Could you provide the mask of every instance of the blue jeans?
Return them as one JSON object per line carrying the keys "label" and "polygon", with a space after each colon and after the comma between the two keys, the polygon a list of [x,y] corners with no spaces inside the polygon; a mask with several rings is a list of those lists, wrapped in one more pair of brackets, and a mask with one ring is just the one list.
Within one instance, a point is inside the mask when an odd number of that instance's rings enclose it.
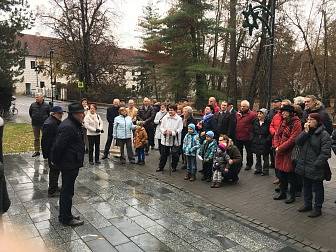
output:
{"label": "blue jeans", "polygon": [[138,162],[144,162],[145,160],[145,149],[143,148],[137,148],[136,150],[138,158]]}
{"label": "blue jeans", "polygon": [[197,169],[196,157],[194,156],[187,156],[189,155],[186,156],[187,160],[187,172],[191,174],[192,175],[196,175]]}

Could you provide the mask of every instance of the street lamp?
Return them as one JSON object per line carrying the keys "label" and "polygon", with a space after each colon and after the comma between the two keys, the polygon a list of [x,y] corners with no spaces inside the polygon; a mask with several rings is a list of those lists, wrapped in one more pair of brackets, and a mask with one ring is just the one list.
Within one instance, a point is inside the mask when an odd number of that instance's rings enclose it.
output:
{"label": "street lamp", "polygon": [[53,58],[54,51],[51,47],[49,55],[50,56],[49,60],[50,60],[49,66],[50,64],[50,73],[51,89],[51,99],[52,99],[50,104],[51,106],[52,107],[53,107],[54,95],[54,91],[53,76],[52,60]]}
{"label": "street lamp", "polygon": [[[262,4],[259,4],[253,7],[252,4],[249,4],[247,10],[243,11],[244,20],[243,27],[249,29],[249,35],[252,36],[254,29],[259,29],[258,21],[263,23],[267,30],[269,36],[270,46],[269,44],[270,49],[269,58],[269,68],[267,86],[267,96],[268,94],[267,105],[269,109],[271,105],[272,87],[272,78],[274,50],[275,25],[275,14],[276,0],[272,0],[270,8]],[[265,13],[269,18],[269,23],[262,17]]]}

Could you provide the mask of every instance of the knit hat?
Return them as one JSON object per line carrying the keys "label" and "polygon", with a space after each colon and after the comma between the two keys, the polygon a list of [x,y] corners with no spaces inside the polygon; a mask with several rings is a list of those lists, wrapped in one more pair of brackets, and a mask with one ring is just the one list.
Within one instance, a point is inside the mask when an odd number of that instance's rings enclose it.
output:
{"label": "knit hat", "polygon": [[266,116],[268,112],[269,111],[265,108],[262,108],[257,111],[257,112],[261,112]]}
{"label": "knit hat", "polygon": [[281,111],[286,111],[290,113],[294,113],[294,107],[290,105],[285,105],[281,107]]}
{"label": "knit hat", "polygon": [[196,130],[196,129],[195,125],[191,123],[191,124],[188,125],[188,128],[191,128],[193,131],[194,133]]}
{"label": "knit hat", "polygon": [[227,145],[222,143],[217,146],[223,151],[226,151],[227,147]]}
{"label": "knit hat", "polygon": [[206,133],[206,137],[207,136],[211,138],[214,138],[214,132],[212,131],[207,131]]}
{"label": "knit hat", "polygon": [[319,123],[317,124],[321,124],[322,123],[320,114],[318,113],[313,113],[309,114],[309,117],[314,119]]}

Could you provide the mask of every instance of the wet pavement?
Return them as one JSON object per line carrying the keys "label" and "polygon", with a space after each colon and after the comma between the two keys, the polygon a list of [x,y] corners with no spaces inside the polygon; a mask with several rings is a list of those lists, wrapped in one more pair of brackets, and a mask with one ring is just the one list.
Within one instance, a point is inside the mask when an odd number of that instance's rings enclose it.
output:
{"label": "wet pavement", "polygon": [[143,167],[132,165],[121,166],[115,164],[111,161],[105,162],[98,166],[86,166],[80,170],[75,189],[73,213],[80,215],[86,224],[77,228],[65,227],[58,223],[58,198],[47,198],[48,176],[47,163],[41,158],[34,159],[28,154],[5,156],[5,170],[12,205],[7,213],[3,215],[3,225],[5,232],[10,232],[14,227],[25,233],[24,237],[46,247],[50,251],[95,251],[99,252],[110,251],[221,251],[280,251],[284,252],[297,251],[312,251],[311,247],[302,248],[296,241],[291,239],[289,233],[279,234],[276,230],[253,219],[249,221],[236,214],[229,209],[212,204],[206,199],[168,183],[162,181],[156,177],[142,171]]}

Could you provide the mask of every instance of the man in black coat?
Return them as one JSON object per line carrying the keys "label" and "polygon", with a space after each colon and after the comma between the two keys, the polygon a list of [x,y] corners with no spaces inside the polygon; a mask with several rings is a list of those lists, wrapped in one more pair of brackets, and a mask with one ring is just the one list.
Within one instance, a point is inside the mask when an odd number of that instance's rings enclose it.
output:
{"label": "man in black coat", "polygon": [[229,126],[230,120],[230,112],[227,111],[228,103],[225,101],[221,102],[220,111],[214,114],[213,120],[215,135],[215,137],[218,141],[219,136],[222,135],[228,135]]}
{"label": "man in black coat", "polygon": [[71,212],[72,204],[72,200],[74,193],[74,184],[79,172],[79,168],[83,167],[85,151],[85,147],[83,135],[82,125],[84,118],[84,108],[80,103],[76,102],[69,105],[68,108],[68,118],[63,121],[58,128],[55,144],[54,144],[51,157],[53,164],[61,170],[62,186],[59,203],[60,207],[59,220],[62,224],[70,226],[77,226],[82,225],[85,223],[79,220],[79,217],[73,216]]}
{"label": "man in black coat", "polygon": [[40,135],[44,121],[49,117],[50,111],[50,106],[46,103],[44,102],[44,98],[42,94],[37,92],[35,96],[36,102],[32,103],[29,109],[29,114],[31,119],[34,136],[34,147],[35,151],[32,157],[35,157],[40,155]]}
{"label": "man in black coat", "polygon": [[154,142],[154,138],[155,128],[154,119],[156,114],[154,108],[150,104],[150,100],[146,96],[143,101],[143,105],[139,108],[138,115],[138,120],[144,122],[144,128],[145,128],[148,135],[148,143],[145,148],[145,152],[147,156],[148,154],[150,145],[153,150],[155,144]]}
{"label": "man in black coat", "polygon": [[58,180],[60,172],[56,166],[52,164],[51,159],[51,150],[56,138],[58,127],[60,125],[64,110],[59,106],[54,106],[51,110],[51,114],[43,124],[42,133],[42,138],[41,142],[42,152],[44,158],[48,159],[49,171],[49,181],[48,196],[51,197],[58,196],[59,189],[58,186]]}
{"label": "man in black coat", "polygon": [[111,146],[113,139],[113,126],[115,117],[119,116],[120,100],[118,99],[114,99],[113,102],[112,106],[110,106],[107,110],[107,115],[106,113],[107,120],[109,124],[108,131],[108,137],[105,145],[104,154],[102,158],[103,159],[107,159],[108,157]]}
{"label": "man in black coat", "polygon": [[234,142],[235,140],[236,125],[237,123],[236,115],[237,111],[234,108],[234,104],[232,101],[228,101],[230,102],[227,102],[227,111],[229,114],[227,121],[228,120],[227,136]]}
{"label": "man in black coat", "polygon": [[317,113],[320,115],[322,124],[324,125],[327,132],[331,135],[333,131],[333,124],[331,119],[324,106],[321,101],[320,101],[313,95],[307,95],[305,101],[305,109],[303,113],[303,121],[306,122],[308,118],[308,116],[312,113]]}

